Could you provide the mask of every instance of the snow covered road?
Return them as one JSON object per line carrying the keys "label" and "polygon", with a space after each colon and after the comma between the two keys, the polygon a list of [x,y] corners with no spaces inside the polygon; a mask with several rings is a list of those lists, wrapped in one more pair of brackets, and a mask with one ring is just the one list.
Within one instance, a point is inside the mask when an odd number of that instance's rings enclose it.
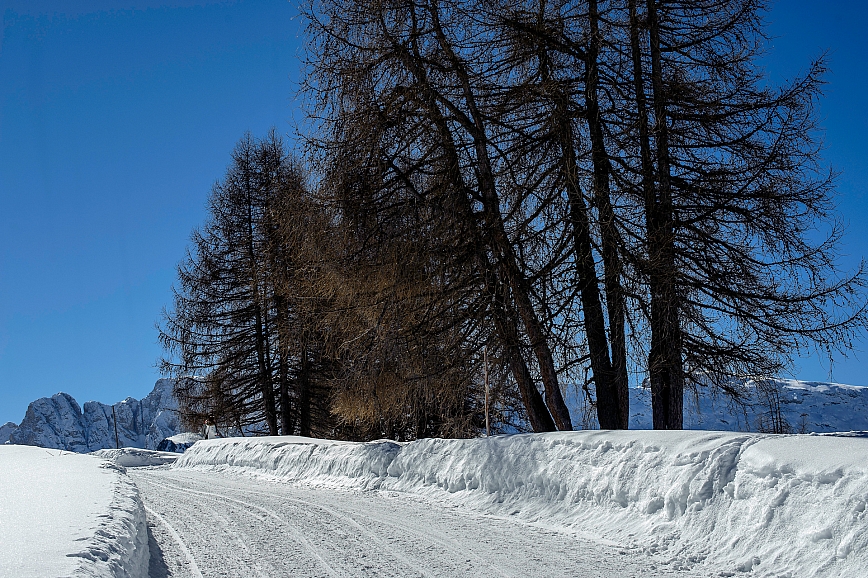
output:
{"label": "snow covered road", "polygon": [[418,576],[532,576],[605,577],[692,576],[662,563],[663,559],[598,539],[433,503],[425,498],[397,492],[314,489],[215,472],[161,468],[129,469],[147,509],[151,538],[151,578],[223,577]]}

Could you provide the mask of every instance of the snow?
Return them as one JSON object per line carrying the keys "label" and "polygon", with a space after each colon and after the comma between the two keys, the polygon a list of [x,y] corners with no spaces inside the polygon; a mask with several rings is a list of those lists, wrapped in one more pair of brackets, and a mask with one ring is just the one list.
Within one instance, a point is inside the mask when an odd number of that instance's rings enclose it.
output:
{"label": "snow", "polygon": [[[243,512],[249,506],[287,527],[286,546],[300,539],[281,500],[297,504],[320,500],[314,507],[353,520],[352,503],[374,495],[366,513],[379,518],[394,536],[376,543],[398,541],[404,516],[424,517],[412,504],[400,507],[393,496],[430,505],[425,527],[409,528],[421,538],[435,523],[434,504],[476,515],[442,532],[460,532],[489,518],[544,530],[520,543],[524,549],[551,529],[553,536],[573,535],[607,548],[601,555],[606,567],[628,550],[663,564],[669,574],[776,577],[819,576],[865,576],[868,558],[868,387],[786,380],[742,381],[743,403],[739,406],[705,388],[685,397],[685,428],[730,431],[592,431],[502,436],[469,440],[426,439],[404,444],[388,441],[354,443],[296,437],[236,438],[197,441],[196,434],[175,435],[178,426],[170,380],[161,380],[145,400],[128,399],[114,405],[122,444],[153,446],[166,435],[175,444],[194,444],[183,455],[133,448],[99,449],[115,445],[110,406],[88,401],[83,412],[71,395],[59,394],[32,403],[21,426],[0,426],[0,441],[35,443],[83,452],[97,449],[93,456],[10,444],[0,446],[0,576],[146,576],[150,552],[144,505],[125,467],[172,466],[135,472],[156,499],[186,491],[189,507],[176,511],[178,502],[149,504],[147,512],[178,553],[179,567],[219,567],[228,551],[208,553],[184,549],[194,520],[225,525],[229,516],[259,516]],[[327,523],[309,543],[310,556],[328,551],[335,568],[354,563]],[[650,397],[646,389],[631,390],[631,428],[650,428]],[[243,489],[254,482],[277,482],[293,491],[269,498],[269,491]],[[767,428],[772,417],[784,431],[822,433],[775,435],[749,432]],[[236,560],[239,569],[270,545],[265,541]],[[502,555],[481,542],[472,546],[480,560]],[[235,506],[211,513],[202,509],[202,498]],[[235,544],[254,528],[243,525],[225,537]],[[304,557],[293,561],[304,575],[319,575]],[[397,568],[414,567],[396,550],[389,552]],[[207,489],[216,472],[223,473],[220,493]],[[406,544],[419,557],[424,539]],[[332,499],[335,488],[359,496]],[[377,554],[354,542],[362,557]],[[276,568],[286,561],[279,557],[268,562]],[[461,552],[455,547],[438,564]],[[640,561],[623,575],[635,575]]]}
{"label": "snow", "polygon": [[191,445],[196,442],[203,439],[201,435],[194,433],[188,432],[184,432],[165,438],[171,441],[176,445],[187,444]]}
{"label": "snow", "polygon": [[447,578],[488,576],[492,577],[635,578],[699,578],[696,574],[672,568],[656,555],[628,549],[568,530],[558,530],[491,515],[398,492],[370,492],[317,488],[189,468],[138,468],[129,472],[142,492],[153,540],[151,578],[195,578],[200,576],[321,578],[329,575],[362,578],[401,577]]}
{"label": "snow", "polygon": [[157,450],[169,452],[182,453],[195,443],[203,438],[202,436],[194,433],[186,432],[168,437],[158,443]]}
{"label": "snow", "polygon": [[123,448],[119,449],[106,449],[95,451],[91,455],[110,461],[125,468],[134,467],[145,467],[165,465],[173,463],[177,458],[179,454],[174,453],[134,448]]}
{"label": "snow", "polygon": [[387,441],[364,443],[334,442],[295,437],[241,438],[199,441],[176,461],[172,469],[229,472],[268,478],[310,487],[397,491],[485,513],[560,528],[568,528],[664,557],[673,568],[689,569],[700,574],[730,576],[751,570],[753,576],[863,576],[868,565],[868,436],[791,435],[682,431],[588,431],[502,436],[470,440],[427,439],[403,444]]}
{"label": "snow", "polygon": [[65,576],[100,578],[116,577],[135,578],[147,576],[149,555],[145,515],[137,488],[129,479],[122,468],[93,456],[26,446],[5,445],[0,448],[0,576],[30,577]]}

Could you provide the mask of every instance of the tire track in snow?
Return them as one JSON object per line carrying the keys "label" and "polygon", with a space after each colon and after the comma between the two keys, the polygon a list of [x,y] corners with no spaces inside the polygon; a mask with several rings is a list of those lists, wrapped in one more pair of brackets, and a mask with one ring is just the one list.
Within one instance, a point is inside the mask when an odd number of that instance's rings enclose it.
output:
{"label": "tire track in snow", "polygon": [[[380,538],[377,534],[365,528],[356,521],[351,515],[340,513],[327,506],[293,498],[286,497],[282,497],[282,500],[301,505],[310,508],[314,508],[326,512],[334,518],[343,521],[347,523],[364,535],[373,542],[379,545],[387,553],[414,570],[424,577],[434,576],[424,568],[405,556],[396,548]],[[264,492],[244,489],[246,490],[240,490],[244,493],[270,497],[274,497]]]}
{"label": "tire track in snow", "polygon": [[[247,553],[249,557],[254,558],[255,554],[246,543],[252,541],[249,535],[235,527],[231,521],[215,512],[211,512],[212,516],[217,519],[220,523],[227,531],[231,530],[233,538],[236,544]],[[276,568],[268,562],[260,560],[255,560],[255,567],[256,575],[260,578],[267,578],[271,576],[278,576],[279,574]],[[263,562],[268,567],[267,571],[263,571],[262,566]]]}
{"label": "tire track in snow", "polygon": [[[466,543],[462,543],[443,532],[439,531],[430,525],[420,528],[400,521],[391,515],[387,516],[375,512],[370,508],[341,513],[329,507],[316,503],[273,493],[262,492],[235,485],[224,485],[224,490],[262,496],[272,500],[278,499],[284,502],[291,502],[307,508],[314,508],[325,511],[337,519],[349,522],[380,545],[384,545],[383,540],[377,537],[376,533],[361,526],[352,515],[362,516],[386,528],[397,530],[396,534],[405,539],[407,535],[415,536],[417,544],[437,545],[445,551],[450,553],[453,560],[473,560],[476,566],[486,569],[486,575],[512,578],[519,575],[493,563],[485,557],[468,548]],[[179,491],[190,491],[218,497],[224,497],[218,494],[193,490],[183,484],[189,480],[173,477],[177,475],[187,477],[176,471],[168,470],[161,479]],[[431,572],[408,559],[393,546],[385,545],[385,551],[419,573],[423,576],[436,576]],[[235,480],[250,480],[244,477],[236,477]],[[205,472],[198,471],[199,475],[209,475]],[[295,489],[291,484],[284,487]],[[356,503],[353,507],[358,507],[361,503]],[[234,500],[227,495],[226,499]]]}
{"label": "tire track in snow", "polygon": [[196,563],[195,559],[178,533],[171,524],[170,524],[158,513],[146,505],[144,505],[145,510],[163,525],[172,537],[187,559],[192,573],[195,578],[204,578]]}
{"label": "tire track in snow", "polygon": [[[313,508],[325,512],[337,520],[347,523],[368,539],[381,547],[383,551],[424,577],[434,577],[429,571],[406,556],[398,549],[388,543],[373,532],[365,528],[354,519],[351,515],[339,512],[327,506],[284,496],[280,496],[281,502],[288,502],[303,506],[305,508]],[[212,492],[205,492],[193,490],[171,483],[166,483],[179,490],[239,502],[239,501],[229,496]],[[233,491],[251,495],[261,496],[272,500],[276,498],[274,494],[242,488],[232,488]],[[456,551],[457,554],[464,555],[464,552]],[[276,515],[273,511],[271,515]]]}
{"label": "tire track in snow", "polygon": [[[418,537],[420,542],[435,543],[445,550],[451,552],[455,559],[472,559],[480,566],[486,567],[496,575],[506,578],[512,578],[514,575],[467,548],[456,540],[440,532],[434,533],[430,526],[423,531],[393,519],[380,516],[367,511],[364,516],[384,526],[400,530]],[[432,576],[431,573],[402,554],[393,546],[388,545],[373,532],[364,528],[348,512],[342,514],[323,505],[281,495],[280,500],[296,503],[307,508],[316,508],[326,512],[338,519],[350,522],[356,528],[360,530],[373,541],[384,547],[386,552],[424,576]],[[244,488],[232,487],[232,491],[263,496],[274,499],[276,495]],[[178,490],[202,493],[185,487],[172,484]],[[233,500],[233,498],[226,496],[226,499]]]}
{"label": "tire track in snow", "polygon": [[[184,492],[208,497],[218,501],[223,500],[235,503],[244,507],[240,511],[251,514],[246,508],[258,510],[277,521],[288,529],[293,535],[296,541],[300,543],[309,554],[325,569],[329,576],[336,577],[340,575],[319,553],[316,547],[311,544],[309,540],[302,535],[300,531],[277,513],[269,509],[225,495],[186,488],[172,484],[165,485],[171,485],[176,489]],[[145,480],[145,482],[158,487],[160,486],[149,480]],[[262,519],[257,517],[258,520],[265,521]]]}
{"label": "tire track in snow", "polygon": [[[183,469],[156,468],[129,472],[144,485],[143,500],[152,500],[185,538],[201,564],[202,575],[229,578],[253,576],[258,562],[269,561],[277,570],[270,575],[317,578],[328,574],[291,534],[290,521],[329,562],[335,576],[427,576],[431,578],[452,578],[501,575],[570,578],[618,578],[685,577],[691,575],[655,556],[632,552],[565,531],[475,514],[459,508],[445,507],[426,498],[401,493],[344,491],[275,482],[267,478],[242,476],[234,473]],[[183,576],[184,558],[166,531],[156,537],[173,556],[173,571]],[[249,543],[242,553],[235,544],[239,538]],[[226,519],[231,531],[221,530]]]}
{"label": "tire track in snow", "polygon": [[[403,524],[392,519],[388,519],[373,515],[367,511],[364,516],[385,526],[399,529],[405,532],[411,533],[424,540],[431,541],[436,543],[445,549],[451,552],[457,557],[465,557],[469,556],[477,561],[480,565],[487,566],[499,575],[506,578],[511,578],[513,575],[506,572],[501,568],[493,564],[477,554],[462,547],[460,543],[453,539],[438,532],[437,535],[433,534],[430,528],[423,532],[416,528]],[[355,520],[351,518],[351,514],[346,514],[344,517],[352,519],[354,524],[359,525]],[[315,504],[311,504],[315,507],[325,508]],[[302,503],[307,503],[300,500],[293,500]],[[368,531],[368,533],[373,535],[373,532]]]}

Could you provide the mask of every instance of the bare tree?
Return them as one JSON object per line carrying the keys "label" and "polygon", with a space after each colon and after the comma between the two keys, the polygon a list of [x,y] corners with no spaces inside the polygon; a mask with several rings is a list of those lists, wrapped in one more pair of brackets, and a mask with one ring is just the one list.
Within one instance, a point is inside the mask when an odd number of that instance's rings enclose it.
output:
{"label": "bare tree", "polygon": [[[312,82],[334,138],[340,140],[347,123],[382,123],[388,130],[392,150],[378,153],[388,158],[399,153],[405,158],[404,164],[416,170],[440,171],[438,177],[451,197],[450,204],[476,251],[470,258],[478,275],[485,278],[491,304],[489,317],[510,357],[510,363],[534,430],[573,428],[561,391],[549,331],[534,300],[534,289],[527,264],[520,254],[526,246],[512,235],[525,229],[527,190],[510,178],[510,168],[499,148],[503,142],[494,112],[499,103],[492,99],[492,72],[482,61],[470,59],[479,42],[466,23],[473,21],[460,4],[399,2],[391,4],[359,2],[354,4],[324,3],[311,16],[316,55]],[[545,392],[545,411],[541,406],[524,350],[534,356],[535,368]],[[390,160],[383,169],[390,172],[399,170]]]}

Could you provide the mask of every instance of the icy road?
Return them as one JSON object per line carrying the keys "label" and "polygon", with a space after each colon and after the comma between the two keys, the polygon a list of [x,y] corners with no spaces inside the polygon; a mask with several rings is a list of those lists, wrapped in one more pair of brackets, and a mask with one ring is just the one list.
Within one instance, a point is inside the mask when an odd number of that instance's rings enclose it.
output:
{"label": "icy road", "polygon": [[608,577],[692,576],[662,563],[660,558],[602,540],[435,504],[423,498],[396,492],[311,489],[226,474],[162,468],[145,469],[129,468],[147,509],[151,551],[150,578],[226,577],[433,576],[521,576]]}

